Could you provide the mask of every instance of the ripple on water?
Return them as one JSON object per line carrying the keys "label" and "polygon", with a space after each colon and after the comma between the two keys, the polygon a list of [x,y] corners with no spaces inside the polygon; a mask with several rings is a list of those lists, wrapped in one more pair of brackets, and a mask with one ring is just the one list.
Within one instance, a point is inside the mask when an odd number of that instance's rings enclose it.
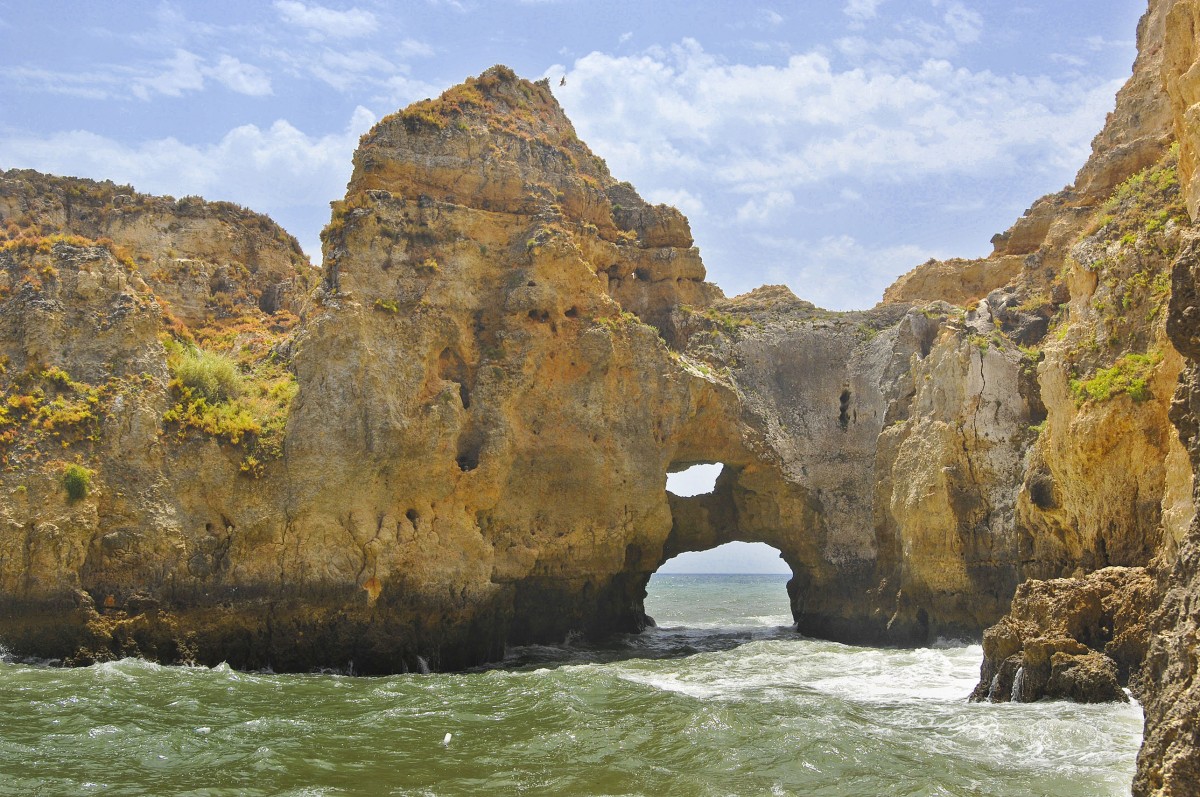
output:
{"label": "ripple on water", "polygon": [[376,678],[236,672],[227,668],[170,668],[129,660],[70,671],[0,662],[0,795],[47,794],[333,795],[380,794],[446,797],[483,794],[614,795],[937,795],[1100,797],[1127,794],[1140,734],[1140,708],[1059,703],[983,705],[966,703],[982,658],[979,647],[944,645],[931,650],[872,650],[803,639],[790,630],[771,606],[750,606],[737,618],[730,602],[738,591],[710,580],[698,588],[718,590],[728,624],[705,630],[686,622],[709,600],[681,588],[675,592],[677,621],[605,648],[548,646],[510,651],[511,670],[489,669],[465,674]]}

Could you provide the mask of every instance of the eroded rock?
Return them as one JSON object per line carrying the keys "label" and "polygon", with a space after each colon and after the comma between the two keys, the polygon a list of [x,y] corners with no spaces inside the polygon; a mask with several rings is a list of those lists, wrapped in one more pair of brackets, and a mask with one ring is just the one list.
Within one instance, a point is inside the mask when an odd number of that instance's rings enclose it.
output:
{"label": "eroded rock", "polygon": [[1069,699],[1086,703],[1129,700],[1122,689],[1139,670],[1149,641],[1147,619],[1155,600],[1154,581],[1144,568],[1111,568],[1098,571],[1081,578],[1023,582],[1017,589],[1008,614],[984,633],[984,657],[980,680],[973,693],[972,700],[998,702],[1031,702],[1044,698]]}

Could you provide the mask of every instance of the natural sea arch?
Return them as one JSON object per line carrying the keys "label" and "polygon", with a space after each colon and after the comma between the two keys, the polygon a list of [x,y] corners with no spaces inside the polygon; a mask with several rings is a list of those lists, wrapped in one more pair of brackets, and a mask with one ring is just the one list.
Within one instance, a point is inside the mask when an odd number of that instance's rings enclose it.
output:
{"label": "natural sea arch", "polygon": [[[745,501],[739,501],[739,485],[744,468],[720,462],[678,463],[667,473],[666,484],[667,499],[671,507],[673,528],[656,567],[641,577],[637,612],[648,622],[652,621],[654,605],[646,606],[645,600],[650,582],[657,574],[762,575],[792,576],[795,572],[778,545],[768,543],[744,527],[738,515],[745,510]],[[792,612],[791,592],[794,578],[786,581],[786,597],[782,598],[783,613],[790,616]],[[779,588],[784,591],[784,582],[780,579]],[[714,618],[701,618],[706,622]]]}

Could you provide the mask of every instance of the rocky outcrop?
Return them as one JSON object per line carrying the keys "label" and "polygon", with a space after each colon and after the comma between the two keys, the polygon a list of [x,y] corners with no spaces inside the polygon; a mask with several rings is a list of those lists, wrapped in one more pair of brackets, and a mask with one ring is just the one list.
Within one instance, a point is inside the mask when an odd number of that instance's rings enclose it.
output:
{"label": "rocky outcrop", "polygon": [[[324,233],[325,279],[310,295],[291,240],[234,208],[145,198],[127,202],[123,188],[18,175],[5,184],[29,219],[39,207],[60,234],[112,237],[94,246],[47,237],[18,218],[9,234],[11,297],[5,302],[9,455],[1,579],[12,610],[0,619],[0,637],[15,650],[80,661],[132,652],[281,669],[352,665],[359,671],[458,667],[497,656],[507,644],[642,628],[644,583],[669,556],[738,539],[775,545],[795,572],[788,589],[800,631],[849,641],[911,643],[976,633],[1002,615],[1020,581],[1113,565],[1143,566],[1171,524],[1186,526],[1190,471],[1173,467],[1164,411],[1179,360],[1161,345],[1161,256],[1179,237],[1174,218],[1127,242],[1146,191],[1117,196],[1066,274],[1052,280],[1026,256],[1009,286],[959,308],[966,294],[848,314],[827,313],[774,286],[728,300],[709,284],[682,215],[644,202],[579,141],[548,89],[499,68],[381,121],[361,142],[348,190]],[[666,473],[703,461],[726,465],[714,494],[679,499],[664,490]],[[130,355],[87,322],[129,301],[141,309]],[[1124,357],[1134,357],[1137,384],[1089,392]],[[67,492],[71,467],[91,473],[88,490]],[[109,197],[84,214],[65,197]],[[1144,176],[1161,195],[1179,195],[1170,180]],[[1141,320],[1118,330],[1108,305]],[[31,580],[28,565],[42,549],[46,575]],[[1116,336],[1129,344],[1094,349],[1083,342]],[[1129,274],[1145,285],[1136,295],[1119,287]],[[74,267],[79,250],[101,266]],[[116,383],[137,377],[137,395]],[[66,338],[34,330],[72,328]]]}
{"label": "rocky outcrop", "polygon": [[[1123,699],[1125,683],[1144,701],[1147,725],[1136,794],[1189,795],[1199,781],[1195,602],[1200,586],[1200,532],[1192,500],[1200,448],[1200,305],[1197,301],[1197,2],[1153,0],[1139,28],[1139,60],[1074,186],[1034,204],[982,260],[929,262],[902,277],[873,311],[830,314],[773,285],[728,300],[708,282],[683,215],[645,202],[581,143],[544,82],[527,83],[502,66],[385,119],[361,140],[350,185],[324,233],[324,271],[319,286],[293,239],[265,218],[228,204],[142,196],[123,186],[11,171],[0,179],[0,640],[13,652],[79,663],[126,655],[292,670],[334,665],[362,672],[459,668],[501,656],[505,645],[644,628],[644,584],[668,557],[737,540],[771,543],[794,571],[788,590],[799,631],[846,641],[911,644],[987,631],[978,700]],[[665,492],[666,474],[699,462],[725,465],[713,493],[684,499]]]}
{"label": "rocky outcrop", "polygon": [[71,235],[107,243],[115,256],[135,265],[145,282],[151,286],[163,309],[192,328],[203,324],[206,318],[228,316],[257,307],[269,314],[285,308],[296,313],[317,276],[294,238],[265,216],[227,202],[208,202],[196,197],[173,198],[149,196],[112,182],[50,176],[27,170],[0,172],[0,214],[6,239]]}
{"label": "rocky outcrop", "polygon": [[[1120,216],[1141,222],[1121,237],[1121,242],[1141,244],[1145,237],[1175,225],[1170,244],[1150,254],[1140,249],[1118,260],[1122,266],[1106,280],[1091,273],[1109,270],[1122,250],[1112,244],[1097,247],[1094,233],[1083,237],[1072,249],[1068,282],[1072,296],[1089,295],[1094,312],[1088,326],[1109,340],[1134,341],[1152,331],[1152,351],[1161,362],[1177,361],[1168,370],[1179,373],[1179,386],[1168,412],[1183,444],[1172,444],[1167,459],[1135,457],[1137,474],[1153,472],[1157,461],[1166,466],[1169,501],[1162,502],[1162,537],[1139,539],[1149,552],[1153,589],[1139,571],[1104,571],[1068,581],[1028,582],[1019,588],[1010,614],[985,633],[985,660],[975,698],[999,700],[1056,696],[1084,699],[1113,691],[1125,675],[1145,708],[1145,733],[1133,790],[1135,795],[1194,795],[1200,779],[1200,697],[1196,690],[1196,651],[1200,643],[1192,606],[1200,592],[1199,534],[1192,503],[1181,500],[1195,483],[1194,474],[1182,479],[1179,466],[1182,450],[1192,471],[1199,472],[1196,360],[1200,358],[1200,329],[1195,286],[1200,273],[1197,240],[1181,207],[1185,202],[1192,220],[1196,215],[1195,162],[1198,134],[1194,118],[1197,4],[1183,0],[1153,4],[1139,34],[1162,27],[1162,38],[1140,44],[1161,62],[1160,78],[1170,101],[1181,188],[1177,198],[1155,192],[1154,187],[1173,181],[1171,157],[1150,182],[1125,182],[1105,207],[1104,225],[1129,226]],[[1140,289],[1147,255],[1154,260],[1158,294],[1171,294],[1165,325],[1147,330],[1118,328],[1122,314],[1109,312],[1115,298],[1125,312],[1132,308],[1124,299]],[[1094,374],[1108,376],[1128,371],[1134,361],[1127,359]],[[1143,383],[1161,396],[1168,383],[1147,373]],[[1066,361],[1061,348],[1047,347],[1047,364]],[[1173,259],[1169,287],[1159,264]],[[1072,302],[1071,310],[1086,319],[1086,309]],[[1095,381],[1074,382],[1090,391]],[[1132,538],[1123,535],[1114,541],[1128,543]]]}
{"label": "rocky outcrop", "polygon": [[1200,145],[1195,132],[1200,128],[1200,30],[1200,4],[1191,0],[1175,0],[1171,5],[1166,21],[1164,56],[1162,77],[1174,117],[1174,124],[1180,147],[1180,168],[1189,210],[1193,218],[1200,216]]}
{"label": "rocky outcrop", "polygon": [[1123,688],[1139,671],[1149,642],[1148,618],[1156,599],[1154,579],[1142,568],[1109,567],[1078,579],[1029,580],[1018,587],[1007,615],[983,634],[984,657],[980,681],[971,699],[995,702],[1030,702],[1044,698],[1070,699],[1080,702],[1127,701]]}
{"label": "rocky outcrop", "polygon": [[[383,120],[361,140],[351,181],[324,234],[324,278],[312,290],[294,242],[267,221],[230,206],[140,198],[115,186],[6,173],[0,329],[5,365],[0,520],[0,639],[15,652],[80,662],[129,654],[294,671],[332,665],[362,672],[458,668],[500,656],[505,645],[644,628],[644,584],[669,556],[734,540],[769,542],[789,564],[792,611],[801,632],[848,641],[909,644],[976,634],[1000,618],[1023,580],[1067,578],[1114,565],[1136,569],[1180,544],[1192,519],[1192,470],[1166,416],[1181,357],[1164,333],[1165,275],[1189,225],[1158,114],[1167,101],[1147,76],[1164,6],[1155,3],[1142,30],[1143,57],[1074,193],[1043,201],[983,262],[949,262],[920,268],[871,312],[827,313],[774,285],[728,300],[708,282],[684,217],[643,201],[581,143],[544,82],[524,82],[502,66]],[[1019,621],[991,655],[998,672],[1025,666],[1031,688],[1092,697],[1129,668],[1107,637]],[[726,466],[712,494],[683,499],[666,493],[666,474],[703,461]],[[1027,589],[1023,601],[1066,608],[1074,599]]]}

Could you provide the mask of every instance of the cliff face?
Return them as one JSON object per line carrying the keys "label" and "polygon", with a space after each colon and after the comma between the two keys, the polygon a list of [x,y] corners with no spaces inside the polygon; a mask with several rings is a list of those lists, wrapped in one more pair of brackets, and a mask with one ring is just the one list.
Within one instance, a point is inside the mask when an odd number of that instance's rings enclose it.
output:
{"label": "cliff face", "polygon": [[[1178,63],[1191,16],[1156,1],[1139,29],[1141,56],[1076,186],[1037,204],[984,261],[930,263],[904,278],[873,311],[829,314],[774,286],[729,300],[707,282],[686,221],[675,209],[648,205],[580,142],[544,83],[527,83],[501,67],[384,120],[362,139],[347,192],[324,233],[324,277],[316,288],[293,240],[265,219],[224,204],[144,197],[115,186],[9,171],[0,186],[5,238],[0,263],[4,467],[0,508],[0,639],[15,652],[81,661],[130,654],[281,669],[351,665],[364,672],[460,667],[499,656],[507,644],[642,628],[645,580],[670,556],[738,539],[773,544],[791,566],[790,601],[800,631],[850,641],[915,643],[977,633],[1001,617],[1025,579],[1070,577],[1113,565],[1135,568],[1174,558],[1192,521],[1192,469],[1166,415],[1183,358],[1165,331],[1169,265],[1185,247],[1195,142],[1168,145],[1188,106],[1185,69],[1162,91],[1158,72]],[[726,465],[713,494],[682,499],[665,492],[665,474],[703,461]],[[993,658],[997,668],[1041,635],[1022,619]]]}
{"label": "cliff face", "polygon": [[[1134,788],[1134,795],[1173,797],[1194,794],[1200,779],[1200,681],[1197,677],[1200,628],[1194,607],[1200,595],[1200,523],[1192,522],[1175,555],[1164,556],[1159,574],[1157,611],[1150,617],[1151,641],[1143,673],[1146,728]],[[1173,268],[1170,307],[1167,328],[1172,341],[1187,361],[1170,411],[1195,472],[1200,473],[1200,307],[1196,288],[1200,275],[1200,241],[1193,235],[1182,248]],[[1175,2],[1168,16],[1164,83],[1172,101],[1181,155],[1181,173],[1189,209],[1195,219],[1198,211],[1197,154],[1200,149],[1200,125],[1196,124],[1200,97],[1200,50],[1197,43],[1200,26],[1200,3],[1190,0]]]}
{"label": "cliff face", "polygon": [[[901,278],[871,312],[827,313],[774,285],[729,300],[707,282],[685,218],[673,209],[647,204],[581,143],[544,82],[524,82],[502,66],[383,120],[361,140],[346,197],[334,205],[319,283],[293,239],[264,217],[224,203],[149,197],[117,185],[13,171],[0,175],[0,639],[12,652],[80,663],[125,655],[295,670],[337,665],[365,672],[462,667],[501,656],[505,645],[644,628],[644,584],[668,557],[734,540],[769,542],[791,566],[791,610],[801,632],[848,641],[914,643],[987,631],[978,699],[1121,699],[1131,683],[1147,709],[1137,794],[1189,795],[1200,780],[1194,603],[1200,587],[1200,531],[1193,496],[1200,440],[1200,249],[1192,225],[1200,198],[1198,0],[1153,0],[1139,28],[1139,59],[1074,186],[1034,204],[983,260],[928,262]],[[684,499],[665,492],[666,474],[699,462],[725,465],[713,493]]]}
{"label": "cliff face", "polygon": [[[644,582],[669,556],[738,539],[775,545],[796,574],[788,588],[800,630],[843,640],[910,643],[977,632],[1000,617],[1021,580],[1145,563],[1191,521],[1190,471],[1165,417],[1180,359],[1162,333],[1163,273],[1183,229],[1178,187],[1157,114],[1167,101],[1146,87],[1159,7],[1143,23],[1143,57],[1118,107],[1139,107],[1141,124],[1111,118],[1076,204],[1052,245],[997,256],[1016,268],[999,288],[993,268],[953,262],[938,268],[976,275],[928,303],[894,302],[864,313],[830,314],[771,286],[728,301],[707,282],[685,219],[671,208],[649,206],[581,143],[544,83],[527,83],[501,67],[384,120],[361,141],[348,191],[324,233],[325,278],[314,292],[293,241],[264,220],[232,206],[141,197],[114,186],[9,172],[3,189],[9,291],[5,303],[7,465],[0,579],[14,609],[0,619],[0,637],[14,650],[81,661],[130,652],[289,669],[353,664],[361,671],[460,666],[497,656],[505,644],[642,628]],[[726,465],[713,494],[681,499],[664,491],[666,473],[703,461]],[[91,481],[70,493],[72,465]]]}

